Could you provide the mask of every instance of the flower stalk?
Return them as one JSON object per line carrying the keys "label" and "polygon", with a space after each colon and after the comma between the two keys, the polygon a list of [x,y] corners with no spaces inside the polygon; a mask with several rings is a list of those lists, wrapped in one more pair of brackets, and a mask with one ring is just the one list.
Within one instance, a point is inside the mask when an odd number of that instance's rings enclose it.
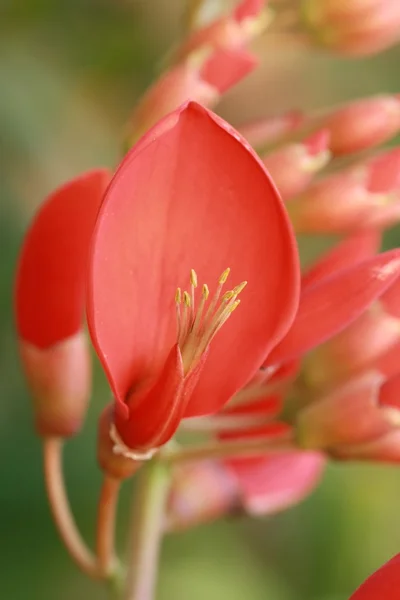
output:
{"label": "flower stalk", "polygon": [[100,493],[98,506],[96,550],[99,570],[107,577],[113,578],[118,571],[117,559],[115,549],[115,529],[116,515],[120,486],[120,481],[111,477],[105,476]]}
{"label": "flower stalk", "polygon": [[124,600],[153,600],[157,578],[159,553],[164,529],[165,510],[170,483],[169,468],[156,457],[144,465],[138,474],[138,482],[133,505],[131,523],[131,535],[129,553],[129,563]]}
{"label": "flower stalk", "polygon": [[82,571],[92,578],[98,579],[102,576],[101,571],[98,567],[96,559],[87,547],[80,534],[71,512],[65,488],[62,464],[62,457],[63,441],[59,438],[44,438],[43,446],[44,476],[47,494],[54,521],[66,548],[74,561]]}

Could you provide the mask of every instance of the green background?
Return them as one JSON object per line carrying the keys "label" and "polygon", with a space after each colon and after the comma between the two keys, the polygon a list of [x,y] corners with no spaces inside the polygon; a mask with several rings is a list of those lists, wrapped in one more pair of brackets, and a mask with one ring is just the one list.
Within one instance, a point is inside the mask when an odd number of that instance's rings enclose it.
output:
{"label": "green background", "polygon": [[[99,585],[86,580],[73,566],[59,540],[49,515],[41,475],[41,446],[33,432],[29,397],[20,373],[12,322],[12,282],[16,257],[23,232],[35,208],[53,187],[88,167],[114,164],[118,159],[123,127],[140,93],[152,79],[167,48],[178,39],[183,1],[51,0],[0,0],[0,346],[0,598],[40,600],[100,599],[106,597]],[[163,600],[243,600],[344,600],[366,575],[400,548],[399,508],[400,476],[398,468],[332,464],[318,490],[303,504],[278,516],[253,521],[245,518],[227,520],[167,538],[164,545],[158,599]],[[399,51],[393,50],[378,57],[358,61],[333,58],[322,53],[300,53],[286,42],[271,53],[267,36],[257,44],[264,63],[259,73],[230,93],[217,110],[236,124],[246,117],[298,107],[321,107],[343,99],[397,89]],[[103,376],[98,369],[96,391],[84,433],[67,446],[66,471],[71,500],[84,533],[93,542],[96,498],[101,478],[95,462],[96,417],[108,394]],[[120,546],[123,550],[129,500],[129,484],[122,497],[119,528]],[[389,233],[385,245],[396,246],[397,231]]]}

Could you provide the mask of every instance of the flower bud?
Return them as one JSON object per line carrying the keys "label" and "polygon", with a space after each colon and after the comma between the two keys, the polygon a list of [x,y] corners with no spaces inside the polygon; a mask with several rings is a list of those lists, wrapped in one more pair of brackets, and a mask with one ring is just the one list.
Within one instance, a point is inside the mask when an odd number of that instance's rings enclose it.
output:
{"label": "flower bud", "polygon": [[91,238],[99,207],[111,175],[106,170],[95,170],[76,178],[54,191],[40,208],[25,237],[17,270],[15,297],[15,312],[21,358],[28,384],[33,396],[36,426],[40,435],[67,437],[77,432],[83,422],[89,398],[91,374],[90,356],[82,326],[85,307],[85,279]]}
{"label": "flower bud", "polygon": [[244,0],[239,3],[231,14],[218,19],[203,27],[194,31],[183,43],[177,50],[175,58],[177,62],[185,59],[194,52],[208,48],[215,50],[218,49],[223,49],[227,50],[241,48],[245,47],[250,41],[263,32],[269,23],[270,19],[270,13],[266,10],[264,10],[265,0]]}
{"label": "flower bud", "polygon": [[81,331],[71,337],[48,348],[43,349],[23,340],[20,341],[20,355],[26,378],[33,398],[36,429],[41,436],[53,436],[68,437],[75,434],[80,428],[85,416],[90,395],[91,381],[91,375],[90,354],[84,332]]}
{"label": "flower bud", "polygon": [[308,186],[316,173],[324,167],[328,162],[330,158],[330,153],[328,148],[329,140],[329,132],[325,130],[317,132],[301,143],[294,143],[285,145],[268,155],[263,160],[264,164],[272,177],[283,199],[287,200],[298,194],[302,193]]}
{"label": "flower bud", "polygon": [[310,404],[299,412],[297,417],[296,428],[299,443],[303,448],[322,449],[330,449],[339,446],[369,442],[387,433],[396,427],[400,426],[400,411],[398,407],[380,404],[380,392],[384,390],[382,377],[377,371],[370,371],[338,388],[326,396]]}
{"label": "flower bud", "polygon": [[103,411],[99,419],[98,427],[97,450],[97,460],[100,467],[107,475],[115,479],[122,480],[128,478],[135,473],[142,463],[134,460],[130,457],[124,454],[119,452],[113,437],[114,405],[110,403]]}
{"label": "flower bud", "polygon": [[127,143],[129,148],[150,128],[160,119],[186,101],[190,99],[210,107],[219,100],[219,93],[217,89],[202,78],[201,70],[210,56],[208,52],[193,54],[183,62],[165,73],[145,94],[136,108],[128,125]]}
{"label": "flower bud", "polygon": [[238,488],[233,475],[220,463],[208,461],[179,466],[174,471],[167,511],[167,529],[175,531],[184,529],[214,520],[225,515],[235,509],[238,504]]}
{"label": "flower bud", "polygon": [[380,301],[376,301],[352,324],[336,336],[321,346],[316,348],[314,352],[306,358],[304,369],[307,384],[320,389],[330,387],[353,376],[364,369],[374,367],[374,361],[382,355],[397,342],[400,342],[400,319],[388,313]]}
{"label": "flower bud", "polygon": [[355,231],[369,227],[386,227],[393,224],[400,218],[400,149],[395,149],[375,157],[363,164],[325,178],[311,186],[304,194],[292,201],[288,207],[296,231],[302,233],[343,233]]}
{"label": "flower bud", "polygon": [[250,145],[256,148],[262,148],[279,143],[285,138],[296,132],[304,121],[304,115],[299,111],[293,111],[273,117],[258,120],[243,124],[236,129],[246,138]]}
{"label": "flower bud", "polygon": [[393,95],[382,95],[373,97],[357,100],[329,112],[316,120],[317,126],[328,129],[330,134],[330,149],[334,155],[339,156],[364,151],[383,144],[397,134],[400,128],[400,98]]}
{"label": "flower bud", "polygon": [[340,0],[303,0],[302,9],[304,23],[317,43],[342,54],[350,56],[361,56],[376,53],[389,47],[400,39],[400,6],[397,0],[348,0],[344,2]]}

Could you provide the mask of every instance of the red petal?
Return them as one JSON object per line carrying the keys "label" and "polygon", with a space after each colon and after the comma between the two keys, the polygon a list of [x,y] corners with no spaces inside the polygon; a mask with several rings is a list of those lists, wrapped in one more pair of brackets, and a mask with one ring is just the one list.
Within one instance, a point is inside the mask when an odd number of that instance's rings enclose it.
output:
{"label": "red petal", "polygon": [[215,88],[222,94],[239,82],[246,76],[253,71],[258,64],[258,60],[256,56],[245,49],[237,48],[232,48],[228,49],[217,49],[207,61],[201,70],[201,76],[204,81]]}
{"label": "red petal", "polygon": [[126,445],[136,450],[146,450],[160,446],[163,442],[165,435],[168,440],[173,434],[179,425],[185,405],[183,401],[184,378],[182,360],[179,349],[176,344],[172,349],[158,378],[152,385],[150,390],[139,391],[134,397],[135,405],[128,405],[118,399],[116,403],[115,424],[119,434]]}
{"label": "red petal", "polygon": [[352,268],[344,270],[333,276],[319,281],[316,285],[307,287],[301,296],[297,316],[289,332],[279,345],[273,350],[266,363],[271,365],[292,359],[312,349],[343,329],[352,322],[395,281],[400,272],[400,250],[393,250],[376,256]]}
{"label": "red petal", "polygon": [[70,181],[52,193],[40,208],[25,238],[20,257],[16,280],[16,317],[18,333],[24,339],[41,348],[48,347],[75,334],[81,328],[84,311],[84,283],[89,247],[97,213],[105,190],[110,178],[109,172],[105,170],[96,170],[84,174]]}
{"label": "red petal", "polygon": [[399,600],[400,578],[400,554],[398,554],[367,579],[356,591],[349,600],[376,600],[380,599],[385,600]]}
{"label": "red petal", "polygon": [[212,290],[225,267],[231,266],[234,283],[249,280],[241,305],[213,341],[196,390],[196,405],[189,410],[192,415],[215,411],[250,379],[271,347],[286,332],[296,308],[298,289],[298,257],[286,213],[275,189],[255,154],[230,126],[195,103],[189,103],[165,118],[131,150],[117,172],[106,195],[95,231],[89,281],[88,322],[96,349],[108,374],[115,395],[123,400],[130,389],[147,377],[155,379],[176,341],[175,298],[176,286],[187,287],[191,267],[197,270],[200,283],[206,282]]}
{"label": "red petal", "polygon": [[302,288],[313,285],[322,279],[330,276],[343,269],[351,267],[373,256],[378,252],[381,240],[381,236],[379,232],[373,229],[361,232],[346,239],[335,247],[330,251],[319,258],[315,264],[308,268],[302,278]]}
{"label": "red petal", "polygon": [[241,494],[242,502],[247,512],[254,515],[269,514],[283,510],[298,503],[311,493],[314,488],[319,482],[325,466],[325,459],[323,455],[317,452],[287,452],[262,459],[245,459],[229,462],[228,467],[237,479]]}

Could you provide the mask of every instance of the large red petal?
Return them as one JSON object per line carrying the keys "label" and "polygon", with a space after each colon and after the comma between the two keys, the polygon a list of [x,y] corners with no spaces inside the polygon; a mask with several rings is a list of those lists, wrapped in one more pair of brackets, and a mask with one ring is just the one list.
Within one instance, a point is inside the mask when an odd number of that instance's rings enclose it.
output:
{"label": "large red petal", "polygon": [[378,231],[371,229],[356,234],[346,239],[331,250],[318,259],[316,263],[306,270],[302,278],[302,289],[308,286],[313,285],[322,279],[333,275],[338,271],[354,266],[358,263],[373,256],[378,252],[381,240],[381,236]]}
{"label": "large red petal", "polygon": [[267,364],[275,364],[292,359],[312,349],[343,329],[352,322],[377,298],[396,280],[400,273],[400,250],[393,250],[376,256],[354,267],[340,272],[332,277],[320,280],[315,286],[307,287],[301,296],[297,316],[291,328],[286,336],[268,357]]}
{"label": "large red petal", "polygon": [[268,514],[278,512],[296,504],[305,498],[315,487],[319,482],[324,471],[325,459],[321,453],[312,451],[304,452],[288,452],[258,459],[243,459],[229,462],[227,466],[237,479],[242,502],[248,513],[255,515]]}
{"label": "large red petal", "polygon": [[400,554],[398,554],[367,579],[356,591],[349,600],[398,600],[400,587]]}
{"label": "large red petal", "polygon": [[109,172],[102,169],[86,173],[70,181],[55,191],[40,208],[26,236],[20,256],[16,280],[16,318],[19,335],[27,341],[41,348],[46,348],[73,335],[81,328],[84,312],[84,285],[90,241],[99,207],[110,178]]}
{"label": "large red petal", "polygon": [[195,103],[188,103],[164,119],[131,150],[117,172],[108,190],[96,225],[89,277],[88,320],[95,347],[107,372],[115,395],[123,400],[131,387],[146,378],[156,376],[176,340],[175,305],[176,286],[188,286],[190,269],[196,269],[200,282],[208,283],[212,292],[223,270],[231,266],[233,283],[248,280],[241,305],[213,341],[196,389],[201,388],[189,413],[200,414],[214,411],[248,381],[272,346],[284,335],[294,315],[298,299],[298,258],[292,231],[281,201],[264,168],[246,142],[227,124]]}

